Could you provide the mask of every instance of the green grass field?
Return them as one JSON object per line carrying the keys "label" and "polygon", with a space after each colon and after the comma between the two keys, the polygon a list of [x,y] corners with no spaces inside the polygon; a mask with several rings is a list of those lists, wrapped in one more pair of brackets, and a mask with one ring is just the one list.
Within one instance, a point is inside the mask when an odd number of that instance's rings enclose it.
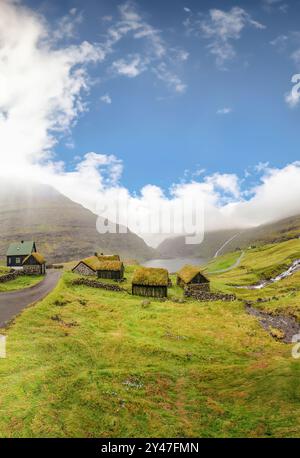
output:
{"label": "green grass field", "polygon": [[[164,302],[153,299],[149,305],[143,305],[143,298],[131,296],[128,292],[117,293],[81,286],[71,286],[70,281],[76,276],[66,270],[56,289],[43,301],[26,309],[4,333],[7,334],[7,359],[0,359],[0,437],[170,437],[295,437],[300,435],[300,362],[291,357],[291,345],[276,341],[263,330],[256,319],[245,312],[243,300],[277,296],[279,299],[259,305],[275,313],[280,309],[300,316],[300,273],[262,291],[238,290],[231,284],[250,284],[276,270],[278,265],[283,266],[300,255],[300,241],[290,241],[283,244],[247,251],[239,267],[225,274],[211,276],[213,290],[236,292],[239,300],[232,302],[198,302],[190,300],[184,303],[176,303],[173,299],[182,296],[182,290],[176,286],[170,287],[168,300]],[[130,279],[136,267],[127,265],[125,287],[130,289]]]}
{"label": "green grass field", "polygon": [[35,276],[25,275],[16,278],[5,283],[0,283],[0,293],[5,292],[12,291],[29,287],[34,285],[40,282],[45,277],[40,275]]}
{"label": "green grass field", "polygon": [[208,274],[213,273],[216,271],[224,270],[229,268],[233,266],[238,260],[240,257],[242,252],[240,251],[235,251],[237,252],[230,253],[220,256],[217,258],[209,262],[205,268],[205,272]]}

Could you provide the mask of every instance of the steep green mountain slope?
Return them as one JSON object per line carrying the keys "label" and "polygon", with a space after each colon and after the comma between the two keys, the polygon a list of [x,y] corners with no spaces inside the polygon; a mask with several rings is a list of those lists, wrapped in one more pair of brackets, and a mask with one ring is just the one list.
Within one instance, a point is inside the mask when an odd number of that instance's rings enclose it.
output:
{"label": "steep green mountain slope", "polygon": [[24,239],[32,239],[36,241],[38,250],[45,254],[48,262],[58,262],[76,259],[92,254],[96,251],[103,252],[116,252],[123,256],[141,260],[153,257],[154,250],[147,246],[141,238],[130,232],[126,234],[99,234],[96,229],[96,223],[97,217],[93,213],[64,196],[49,186],[37,184],[32,185],[26,184],[14,185],[4,183],[0,184],[0,254],[3,261],[9,242]]}

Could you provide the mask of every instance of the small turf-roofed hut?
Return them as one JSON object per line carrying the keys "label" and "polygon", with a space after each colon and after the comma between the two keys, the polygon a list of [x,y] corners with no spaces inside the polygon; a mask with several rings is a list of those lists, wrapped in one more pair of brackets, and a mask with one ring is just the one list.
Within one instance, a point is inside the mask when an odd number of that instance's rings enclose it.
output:
{"label": "small turf-roofed hut", "polygon": [[97,256],[96,255],[94,256],[88,257],[78,262],[72,270],[72,271],[81,275],[92,275],[96,276],[97,275],[97,271],[99,267],[101,262]]}
{"label": "small turf-roofed hut", "polygon": [[196,286],[204,290],[209,291],[210,289],[210,283],[208,278],[202,274],[201,269],[197,266],[189,265],[185,265],[177,274],[177,285],[178,285],[184,288],[188,286]]}
{"label": "small turf-roofed hut", "polygon": [[104,261],[100,260],[99,266],[97,270],[97,274],[98,278],[107,279],[121,280],[123,278],[124,274],[124,267],[123,262],[116,260],[112,260]]}
{"label": "small turf-roofed hut", "polygon": [[136,270],[133,277],[132,282],[132,294],[137,295],[151,297],[167,297],[167,290],[169,282],[169,278],[168,271],[162,268],[153,268],[141,267]]}
{"label": "small turf-roofed hut", "polygon": [[23,262],[26,257],[32,253],[37,251],[35,242],[33,241],[25,241],[23,240],[19,242],[14,242],[10,244],[8,249],[7,252],[7,266],[12,268],[13,267],[17,267],[21,268]]}
{"label": "small turf-roofed hut", "polygon": [[46,263],[45,259],[41,254],[37,252],[33,252],[24,259],[22,264],[24,273],[30,275],[44,275],[46,272]]}

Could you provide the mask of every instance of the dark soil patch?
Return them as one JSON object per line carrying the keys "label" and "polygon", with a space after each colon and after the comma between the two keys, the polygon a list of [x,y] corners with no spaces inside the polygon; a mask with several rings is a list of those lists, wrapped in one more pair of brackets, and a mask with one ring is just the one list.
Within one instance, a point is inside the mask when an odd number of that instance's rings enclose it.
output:
{"label": "dark soil patch", "polygon": [[[261,311],[246,303],[245,306],[247,313],[253,316],[257,317],[262,327],[274,338],[283,342],[288,343],[292,343],[293,336],[300,333],[300,325],[295,318],[291,316],[281,315],[272,315],[266,312]],[[283,335],[282,339],[274,334],[274,329],[281,331]]]}

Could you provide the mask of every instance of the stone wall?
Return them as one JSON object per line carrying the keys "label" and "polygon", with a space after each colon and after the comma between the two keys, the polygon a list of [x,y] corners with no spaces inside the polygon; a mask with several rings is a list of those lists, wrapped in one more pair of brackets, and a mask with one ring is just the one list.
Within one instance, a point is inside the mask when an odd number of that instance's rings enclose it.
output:
{"label": "stone wall", "polygon": [[71,285],[82,285],[91,287],[104,289],[109,291],[122,292],[126,291],[125,289],[117,285],[100,282],[96,280],[87,278],[78,278],[71,281]]}
{"label": "stone wall", "polygon": [[0,276],[0,283],[4,283],[13,280],[19,276],[24,275],[24,272],[21,270],[12,270],[6,274]]}
{"label": "stone wall", "polygon": [[91,269],[85,264],[81,262],[73,269],[73,273],[74,272],[80,275],[91,276],[96,276],[96,272],[95,272]]}
{"label": "stone wall", "polygon": [[210,292],[210,283],[208,282],[204,283],[199,283],[195,284],[191,283],[191,284],[186,286],[186,288],[191,289],[195,291],[203,292]]}
{"label": "stone wall", "polygon": [[211,292],[203,290],[197,288],[193,287],[186,287],[184,291],[184,296],[186,297],[190,297],[199,301],[232,301],[236,300],[236,296],[233,294],[226,294],[215,292]]}
{"label": "stone wall", "polygon": [[44,274],[45,267],[42,265],[24,265],[23,267],[23,271],[25,275],[40,275]]}

